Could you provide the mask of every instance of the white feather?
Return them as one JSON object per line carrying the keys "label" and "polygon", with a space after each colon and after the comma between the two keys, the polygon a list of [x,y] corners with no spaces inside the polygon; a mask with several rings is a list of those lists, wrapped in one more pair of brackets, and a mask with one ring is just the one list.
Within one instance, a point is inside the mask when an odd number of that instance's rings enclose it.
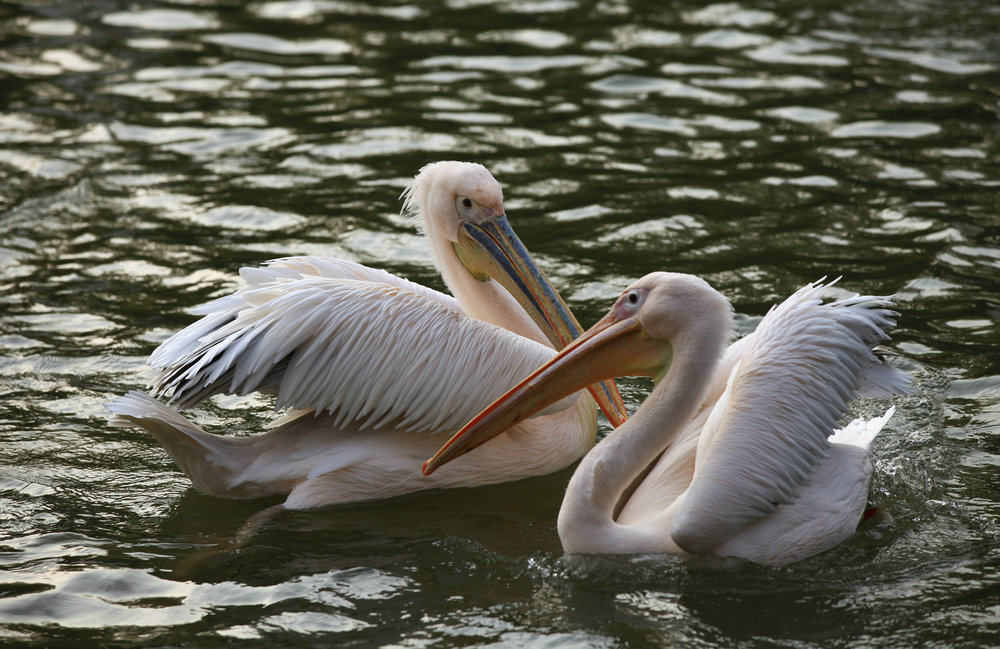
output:
{"label": "white feather", "polygon": [[200,346],[203,337],[236,317],[239,312],[267,300],[267,291],[258,294],[258,289],[269,286],[282,279],[291,280],[311,277],[364,280],[392,285],[407,289],[424,297],[459,312],[461,308],[453,297],[399,277],[381,269],[372,268],[346,260],[323,257],[290,257],[270,261],[259,267],[243,267],[239,272],[246,285],[234,293],[191,309],[192,315],[207,316],[175,334],[157,348],[151,355],[148,362],[153,368],[164,368],[193,352]]}
{"label": "white feather", "polygon": [[830,432],[857,392],[860,376],[881,363],[872,348],[887,338],[894,321],[887,298],[862,295],[822,305],[821,292],[827,285],[815,283],[802,288],[768,313],[745,345],[741,359],[729,377],[726,391],[707,421],[700,440],[694,477],[672,527],[673,537],[682,539],[684,547],[715,547],[752,522],[776,511],[779,505],[794,502],[816,467],[828,456]]}
{"label": "white feather", "polygon": [[[165,366],[153,382],[153,396],[173,391],[173,400],[188,408],[206,395],[221,392],[241,394],[277,387],[277,406],[334,413],[338,426],[357,421],[363,429],[393,423],[402,429],[429,432],[454,430],[553,354],[553,350],[488,323],[467,318],[444,301],[402,285],[336,277],[304,275],[295,278],[283,273],[241,290],[245,308],[237,310],[230,300],[223,307],[235,313],[227,323],[202,335],[194,348],[187,339],[184,350],[172,339],[163,344],[184,356],[170,359],[162,348],[153,356]],[[458,408],[440,408],[442,402],[456,403]],[[216,313],[205,316],[217,321]]]}
{"label": "white feather", "polygon": [[852,421],[841,429],[835,429],[828,439],[833,444],[841,444],[858,446],[866,451],[870,451],[875,439],[895,412],[896,408],[892,405],[882,416],[869,419],[859,418]]}
{"label": "white feather", "polygon": [[[500,185],[482,165],[444,160],[424,167],[405,192],[405,209],[413,212],[429,242],[434,262],[455,298],[378,270],[339,259],[295,256],[239,271],[245,286],[192,311],[203,318],[164,342],[148,360],[159,372],[152,385],[154,395],[171,395],[173,405],[187,408],[216,393],[277,392],[277,408],[290,408],[264,435],[228,437],[207,433],[164,404],[134,392],[108,405],[116,422],[141,426],[153,434],[199,489],[218,496],[240,498],[283,492],[286,507],[300,508],[392,496],[429,488],[487,484],[556,471],[576,459],[593,443],[597,423],[593,401],[576,394],[560,401],[534,419],[515,425],[495,444],[471,454],[431,479],[421,474],[420,465],[440,443],[428,433],[455,429],[552,354],[542,330],[498,280],[481,281],[459,257],[453,243],[466,223],[505,218]],[[470,201],[476,204],[469,212],[458,208]]]}

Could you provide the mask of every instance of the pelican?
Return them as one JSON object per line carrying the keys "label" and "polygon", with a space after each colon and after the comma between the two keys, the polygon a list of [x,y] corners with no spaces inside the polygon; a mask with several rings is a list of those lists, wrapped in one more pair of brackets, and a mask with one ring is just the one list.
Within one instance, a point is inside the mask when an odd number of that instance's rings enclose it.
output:
{"label": "pelican", "polygon": [[[433,434],[451,433],[576,336],[582,329],[509,226],[500,185],[482,165],[449,161],[426,165],[403,193],[404,206],[429,239],[434,261],[453,297],[363,265],[333,258],[297,257],[274,260],[263,267],[241,269],[245,287],[194,310],[202,318],[165,341],[152,353],[148,364],[158,370],[149,395],[135,390],[108,405],[114,425],[138,425],[152,434],[199,490],[212,495],[239,499],[285,494],[284,508],[297,509],[394,496],[422,489],[489,484],[557,471],[579,458],[593,443],[596,432],[595,399],[615,426],[625,420],[625,408],[614,382],[589,387],[595,398],[576,394],[530,421],[514,426],[499,441],[430,482],[421,475],[419,464],[441,444]],[[267,434],[235,437],[207,433],[178,412],[219,393],[244,395],[256,391],[277,393],[276,408],[290,409]],[[532,449],[532,460],[522,459],[525,446]],[[154,399],[172,393],[168,403]]]}
{"label": "pelican", "polygon": [[558,517],[558,532],[564,548],[569,553],[678,553],[740,558],[775,566],[800,560],[838,545],[855,531],[865,510],[872,471],[869,450],[875,437],[894,412],[869,420],[859,419],[834,432],[834,425],[856,393],[880,396],[909,391],[910,376],[884,362],[884,353],[873,349],[896,324],[889,297],[858,296],[822,303],[823,281],[805,286],[767,314],[753,333],[725,348],[732,326],[731,304],[703,280],[690,275],[658,272],[645,276],[628,287],[603,319],[464,427],[424,466],[425,475],[490,439],[493,435],[568,393],[601,378],[634,375],[653,377],[656,386],[630,419],[599,442],[583,459],[570,480]]}

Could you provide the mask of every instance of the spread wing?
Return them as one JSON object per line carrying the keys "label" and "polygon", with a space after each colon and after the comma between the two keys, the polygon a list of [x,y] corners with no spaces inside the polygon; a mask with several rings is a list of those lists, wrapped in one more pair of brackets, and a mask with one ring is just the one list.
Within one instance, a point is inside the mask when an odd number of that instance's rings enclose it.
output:
{"label": "spread wing", "polygon": [[384,270],[370,268],[360,264],[340,259],[323,257],[292,257],[273,260],[260,267],[245,267],[240,269],[240,275],[247,285],[231,294],[192,309],[191,314],[205,316],[171,337],[159,346],[150,356],[148,364],[155,368],[165,368],[191,353],[200,346],[200,339],[236,318],[238,313],[249,307],[248,294],[279,280],[291,280],[307,277],[323,277],[331,280],[340,279],[365,280],[399,286],[460,312],[461,308],[453,297],[396,276]]}
{"label": "spread wing", "polygon": [[345,261],[313,257],[278,260],[265,267],[240,271],[248,285],[231,295],[216,300],[196,310],[203,318],[164,342],[150,357],[150,365],[160,370],[151,387],[154,397],[172,393],[171,401],[185,409],[214,394],[245,394],[255,391],[277,392],[277,406],[330,412],[338,425],[361,421],[363,429],[390,423],[400,428],[431,432],[454,431],[555,353],[551,349],[496,326],[467,317],[451,297],[381,271]]}
{"label": "spread wing", "polygon": [[806,286],[769,312],[752,335],[740,343],[741,355],[729,374],[727,385],[707,421],[699,443],[694,477],[672,524],[671,535],[682,548],[691,552],[707,551],[729,538],[749,523],[774,512],[780,504],[793,502],[815,467],[828,454],[828,438],[862,383],[907,384],[899,370],[890,373],[872,347],[886,339],[896,320],[889,297],[858,296],[822,305],[820,295],[824,285],[817,283]]}

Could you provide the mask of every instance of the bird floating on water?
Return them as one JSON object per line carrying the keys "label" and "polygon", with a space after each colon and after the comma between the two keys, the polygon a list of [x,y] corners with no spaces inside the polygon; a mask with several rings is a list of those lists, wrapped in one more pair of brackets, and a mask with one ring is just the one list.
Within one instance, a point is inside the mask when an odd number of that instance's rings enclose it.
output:
{"label": "bird floating on water", "polygon": [[[549,358],[582,329],[508,225],[500,185],[482,165],[449,161],[426,165],[404,192],[404,210],[411,211],[430,243],[434,260],[453,297],[376,269],[334,258],[294,257],[239,271],[247,286],[194,310],[202,318],[159,345],[147,362],[158,371],[150,395],[135,390],[108,405],[114,425],[137,425],[152,433],[200,491],[221,497],[250,498],[286,493],[285,508],[297,509],[394,496],[428,488],[482,485],[549,473],[569,465],[593,445],[597,422],[594,400],[584,393],[573,395],[541,415],[511,428],[499,441],[427,481],[420,473],[421,462],[441,444],[435,433],[452,433],[484,407]],[[218,393],[245,395],[254,391],[276,392],[276,407],[291,409],[268,433],[251,437],[211,435],[156,398],[171,393],[170,404],[185,410]],[[625,420],[625,407],[613,381],[589,388],[614,426]]]}
{"label": "bird floating on water", "polygon": [[856,296],[823,304],[820,293],[831,284],[811,283],[771,309],[753,333],[725,348],[732,326],[731,303],[701,279],[685,274],[651,273],[629,286],[604,318],[464,427],[424,467],[428,475],[473,448],[487,448],[492,436],[584,385],[603,378],[636,375],[654,377],[655,387],[629,421],[606,436],[583,459],[570,480],[557,520],[562,547],[569,553],[666,553],[711,554],[776,565],[797,561],[838,545],[855,531],[865,511],[872,472],[869,449],[895,408],[872,420],[856,419],[839,431],[833,428],[857,393],[880,397],[909,392],[910,376],[886,363],[883,352],[874,349],[896,324],[890,297]]}

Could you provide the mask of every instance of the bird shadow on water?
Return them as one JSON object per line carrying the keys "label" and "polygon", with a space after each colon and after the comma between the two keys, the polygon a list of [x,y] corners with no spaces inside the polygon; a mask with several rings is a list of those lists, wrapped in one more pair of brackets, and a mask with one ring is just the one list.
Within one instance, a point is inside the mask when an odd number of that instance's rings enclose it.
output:
{"label": "bird shadow on water", "polygon": [[[864,637],[876,621],[870,605],[856,598],[880,583],[891,583],[910,564],[898,565],[899,526],[894,506],[839,547],[797,564],[774,568],[742,561],[660,555],[618,556],[564,555],[554,526],[568,475],[569,469],[549,476],[487,487],[427,491],[393,499],[299,511],[282,510],[279,498],[238,502],[205,496],[189,488],[156,531],[161,539],[183,542],[183,548],[159,566],[173,578],[202,582],[232,582],[261,585],[293,581],[302,576],[339,570],[372,569],[401,577],[412,587],[433,594],[429,601],[443,601],[462,592],[465,610],[488,611],[520,623],[614,637],[636,646],[667,646],[669,640],[718,639],[741,642],[804,642],[811,646],[843,646],[843,639]],[[439,616],[450,616],[443,604]],[[545,619],[536,610],[554,615]],[[898,559],[885,565],[888,556]]]}
{"label": "bird shadow on water", "polygon": [[195,550],[176,557],[170,569],[179,577],[198,579],[236,578],[251,575],[257,580],[267,573],[286,575],[303,572],[363,566],[377,568],[406,561],[413,565],[433,562],[435,553],[450,555],[466,543],[492,554],[522,557],[538,551],[560,552],[555,522],[568,473],[563,471],[551,475],[493,486],[426,491],[390,499],[305,510],[286,510],[277,498],[243,501],[226,500],[203,495],[191,489],[183,494],[157,532],[166,538],[182,538],[197,545]]}
{"label": "bird shadow on water", "polygon": [[665,555],[607,556],[564,556],[545,580],[549,587],[557,590],[568,625],[604,634],[610,629],[638,646],[671,646],[672,641],[687,644],[695,638],[751,642],[793,640],[827,647],[841,638],[864,635],[866,625],[865,612],[853,610],[845,614],[854,584],[863,582],[871,553],[848,542],[845,546],[797,564],[781,567],[760,566],[743,560]]}

